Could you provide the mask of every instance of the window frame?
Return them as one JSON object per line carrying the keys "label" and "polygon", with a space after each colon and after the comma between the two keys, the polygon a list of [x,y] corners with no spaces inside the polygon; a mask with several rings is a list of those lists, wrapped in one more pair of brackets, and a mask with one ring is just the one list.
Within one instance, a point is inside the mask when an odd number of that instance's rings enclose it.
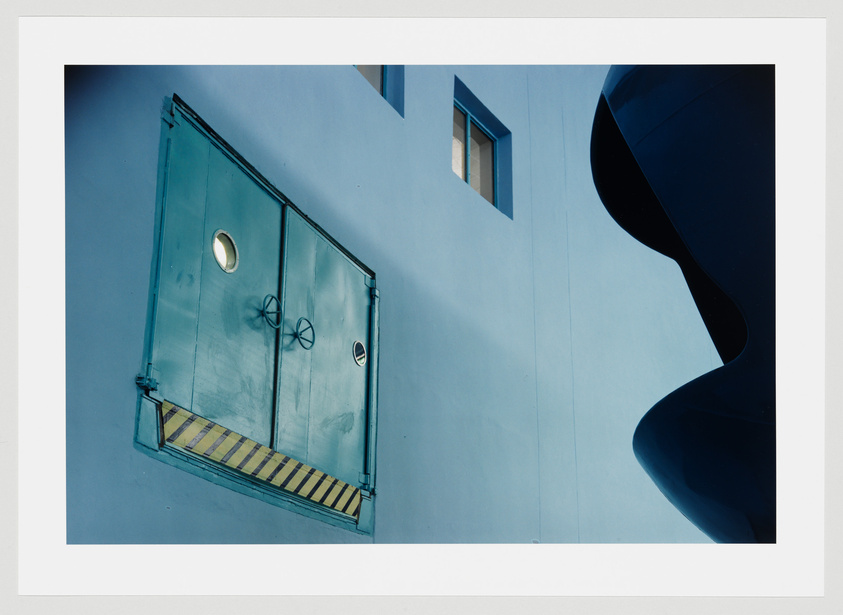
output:
{"label": "window frame", "polygon": [[[510,131],[468,88],[462,80],[454,75],[453,109],[457,109],[466,114],[468,132],[472,120],[493,143],[493,180],[494,202],[492,203],[475,190],[484,200],[509,218],[513,220],[513,176],[512,172],[513,160],[512,135]],[[466,151],[466,164],[469,165],[470,133],[467,132]],[[465,180],[454,171],[452,165],[452,172],[464,183],[470,184],[470,180]],[[470,167],[467,167],[467,177],[470,177]]]}
{"label": "window frame", "polygon": [[[484,126],[483,122],[464,105],[455,99],[453,107],[465,115],[466,120],[463,145],[464,147],[464,158],[465,176],[464,181],[483,197],[488,202],[498,209],[498,141],[493,132]],[[492,145],[492,163],[491,167],[493,200],[490,201],[478,190],[473,187],[471,183],[471,141],[472,123],[483,134],[489,139]]]}

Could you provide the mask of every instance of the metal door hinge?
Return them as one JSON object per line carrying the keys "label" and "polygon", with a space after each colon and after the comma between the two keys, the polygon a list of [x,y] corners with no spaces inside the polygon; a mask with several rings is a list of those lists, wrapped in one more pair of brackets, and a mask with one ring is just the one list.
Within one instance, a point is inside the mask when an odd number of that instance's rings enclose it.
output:
{"label": "metal door hinge", "polygon": [[371,496],[375,495],[375,488],[371,481],[371,475],[364,473],[359,473],[358,475],[361,491],[367,493]]}
{"label": "metal door hinge", "polygon": [[171,128],[178,123],[175,119],[174,109],[174,105],[172,101],[168,99],[166,105],[162,108],[161,117],[164,122]]}
{"label": "metal door hinge", "polygon": [[157,390],[158,386],[158,382],[152,375],[153,369],[151,364],[148,363],[146,373],[137,375],[135,381],[137,386],[147,392]]}

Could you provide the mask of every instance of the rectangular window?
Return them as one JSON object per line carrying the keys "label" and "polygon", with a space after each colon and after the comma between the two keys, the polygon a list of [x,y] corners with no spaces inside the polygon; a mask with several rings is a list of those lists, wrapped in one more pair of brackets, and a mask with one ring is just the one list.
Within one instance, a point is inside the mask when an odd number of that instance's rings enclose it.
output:
{"label": "rectangular window", "polygon": [[482,128],[475,117],[455,103],[454,114],[452,156],[452,168],[455,173],[489,202],[495,206],[495,140]]}
{"label": "rectangular window", "polygon": [[455,174],[468,184],[485,199],[511,218],[512,214],[511,181],[511,134],[503,125],[465,86],[459,79],[455,79],[455,92],[453,114],[452,157],[452,169]]}
{"label": "rectangular window", "polygon": [[191,109],[175,97],[169,113],[165,113],[156,251],[144,374],[137,377],[141,393],[136,441],[170,464],[208,476],[207,466],[213,466],[212,481],[281,506],[369,534],[373,515],[378,298],[374,274],[311,221],[209,128]]}

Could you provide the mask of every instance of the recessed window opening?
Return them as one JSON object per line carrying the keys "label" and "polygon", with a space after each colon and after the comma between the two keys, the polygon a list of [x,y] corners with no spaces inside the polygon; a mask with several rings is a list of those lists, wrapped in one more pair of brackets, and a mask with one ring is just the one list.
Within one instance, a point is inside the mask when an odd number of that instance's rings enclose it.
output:
{"label": "recessed window opening", "polygon": [[404,65],[353,65],[357,70],[402,118],[404,114]]}
{"label": "recessed window opening", "polygon": [[239,264],[238,254],[235,242],[229,234],[222,230],[215,231],[213,239],[213,253],[216,261],[221,268],[227,273],[233,273],[237,268]]}
{"label": "recessed window opening", "polygon": [[382,96],[385,90],[384,85],[384,78],[385,74],[384,65],[356,65],[357,69]]}
{"label": "recessed window opening", "polygon": [[511,133],[495,116],[459,79],[455,77],[453,109],[452,156],[452,171],[485,199],[508,217],[512,218],[512,154]]}

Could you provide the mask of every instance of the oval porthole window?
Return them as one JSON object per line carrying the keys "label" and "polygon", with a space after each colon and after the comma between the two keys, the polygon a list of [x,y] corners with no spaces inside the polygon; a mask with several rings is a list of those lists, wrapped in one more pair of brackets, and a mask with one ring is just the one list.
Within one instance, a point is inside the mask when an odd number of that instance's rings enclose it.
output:
{"label": "oval porthole window", "polygon": [[361,341],[355,341],[353,348],[353,353],[355,362],[360,366],[363,366],[366,362],[366,351],[365,347]]}
{"label": "oval porthole window", "polygon": [[213,239],[213,252],[215,259],[221,268],[227,273],[233,273],[237,268],[239,263],[238,252],[233,238],[226,232],[222,230],[215,231]]}

